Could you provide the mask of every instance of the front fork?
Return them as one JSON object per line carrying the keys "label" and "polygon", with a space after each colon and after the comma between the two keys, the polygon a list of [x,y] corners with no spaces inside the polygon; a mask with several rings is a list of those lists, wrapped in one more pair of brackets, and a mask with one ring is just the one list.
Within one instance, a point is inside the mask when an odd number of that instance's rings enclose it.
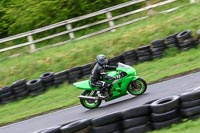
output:
{"label": "front fork", "polygon": [[137,86],[137,85],[135,81],[139,78],[138,76],[134,76],[132,79],[131,84],[130,82],[131,86],[133,86],[135,89]]}

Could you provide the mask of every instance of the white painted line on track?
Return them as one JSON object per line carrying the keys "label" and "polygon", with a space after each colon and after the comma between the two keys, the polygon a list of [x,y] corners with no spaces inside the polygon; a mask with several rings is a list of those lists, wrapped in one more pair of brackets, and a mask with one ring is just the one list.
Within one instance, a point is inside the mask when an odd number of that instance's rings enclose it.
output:
{"label": "white painted line on track", "polygon": [[185,92],[194,91],[200,90],[200,86],[197,86],[197,87],[186,89]]}

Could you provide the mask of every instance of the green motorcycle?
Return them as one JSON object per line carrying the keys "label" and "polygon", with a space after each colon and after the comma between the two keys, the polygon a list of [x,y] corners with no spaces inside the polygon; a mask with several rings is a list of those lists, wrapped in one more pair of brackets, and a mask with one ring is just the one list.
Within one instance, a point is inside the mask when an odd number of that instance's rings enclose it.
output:
{"label": "green motorcycle", "polygon": [[120,97],[128,94],[127,91],[131,94],[134,95],[141,95],[146,91],[147,87],[147,83],[143,79],[136,76],[136,71],[133,67],[126,65],[122,63],[118,63],[118,67],[117,67],[116,71],[111,71],[106,74],[110,75],[108,76],[117,77],[119,74],[121,78],[117,80],[111,81],[112,80],[107,80],[104,82],[108,82],[112,83],[112,87],[107,90],[107,97],[104,99],[99,98],[97,94],[96,93],[98,89],[97,87],[91,87],[90,84],[90,80],[87,80],[75,83],[73,85],[80,89],[84,90],[80,96],[79,95],[80,101],[80,102],[85,108],[92,109],[96,108],[101,104],[102,100],[105,100],[107,102]]}

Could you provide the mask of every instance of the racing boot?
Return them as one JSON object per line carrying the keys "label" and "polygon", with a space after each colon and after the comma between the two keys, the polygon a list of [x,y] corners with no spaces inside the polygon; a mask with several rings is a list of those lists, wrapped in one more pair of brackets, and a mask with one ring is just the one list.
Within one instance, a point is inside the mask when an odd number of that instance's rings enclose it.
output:
{"label": "racing boot", "polygon": [[103,95],[102,92],[103,91],[98,90],[97,93],[96,93],[99,98],[104,99],[107,97]]}

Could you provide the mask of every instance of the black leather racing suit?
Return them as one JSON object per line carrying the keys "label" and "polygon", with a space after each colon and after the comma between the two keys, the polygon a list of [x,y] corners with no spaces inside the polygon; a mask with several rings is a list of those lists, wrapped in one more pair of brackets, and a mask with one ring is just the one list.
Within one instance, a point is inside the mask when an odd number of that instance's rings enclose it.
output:
{"label": "black leather racing suit", "polygon": [[103,66],[98,64],[97,62],[93,69],[91,73],[90,79],[91,83],[91,86],[94,87],[99,87],[99,88],[101,91],[104,87],[105,89],[107,85],[108,87],[108,83],[106,83],[103,81],[101,80],[105,79],[109,80],[113,80],[116,79],[112,77],[107,75],[106,72],[106,70],[116,70],[117,67],[115,66],[111,66],[107,65]]}

